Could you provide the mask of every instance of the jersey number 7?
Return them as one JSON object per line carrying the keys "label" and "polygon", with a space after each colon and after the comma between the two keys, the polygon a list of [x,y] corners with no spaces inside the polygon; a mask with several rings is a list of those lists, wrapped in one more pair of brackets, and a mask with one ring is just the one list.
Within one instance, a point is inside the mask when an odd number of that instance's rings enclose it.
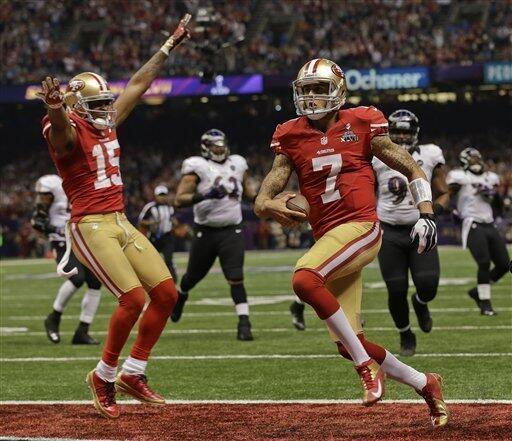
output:
{"label": "jersey number 7", "polygon": [[[119,155],[116,156],[116,152],[120,147],[118,140],[116,139],[102,144],[97,144],[93,146],[92,155],[96,158],[97,170],[97,178],[94,184],[95,190],[107,188],[113,185],[122,185],[122,181],[119,169]],[[117,173],[110,173],[110,176],[107,176],[106,170],[105,151],[108,158],[109,164],[117,169]]]}
{"label": "jersey number 7", "polygon": [[342,167],[342,158],[341,154],[335,154],[313,158],[312,161],[313,171],[322,171],[326,167],[330,166],[331,169],[326,180],[325,192],[321,196],[323,203],[326,204],[341,199],[340,191],[336,187],[336,182]]}

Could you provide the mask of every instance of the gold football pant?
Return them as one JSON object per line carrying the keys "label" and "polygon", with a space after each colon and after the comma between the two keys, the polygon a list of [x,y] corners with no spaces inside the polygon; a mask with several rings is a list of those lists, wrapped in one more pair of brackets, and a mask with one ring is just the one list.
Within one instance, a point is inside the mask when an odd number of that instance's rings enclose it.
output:
{"label": "gold football pant", "polygon": [[115,213],[87,215],[75,223],[71,223],[71,232],[73,252],[82,263],[94,272],[97,277],[117,298],[136,287],[142,286],[148,292],[163,281],[172,277],[162,258],[147,238],[142,234],[128,221],[123,213],[113,212]]}
{"label": "gold football pant", "polygon": [[[327,288],[336,298],[356,334],[363,332],[361,321],[362,281],[361,270],[377,256],[381,243],[381,231],[378,222],[350,222],[334,228],[323,235],[304,256],[299,259],[294,270],[305,269],[314,272],[324,280]],[[339,339],[332,334],[331,335],[334,341]]]}

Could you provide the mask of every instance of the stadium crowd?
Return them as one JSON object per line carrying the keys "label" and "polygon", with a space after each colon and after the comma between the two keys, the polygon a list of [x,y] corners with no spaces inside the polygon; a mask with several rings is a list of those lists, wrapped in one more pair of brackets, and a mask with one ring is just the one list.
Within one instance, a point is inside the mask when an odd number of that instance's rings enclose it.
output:
{"label": "stadium crowd", "polygon": [[[321,56],[338,61],[342,67],[350,67],[463,64],[493,60],[509,60],[512,56],[512,0],[499,0],[487,2],[375,0],[308,0],[301,2],[290,0],[271,1],[255,0],[222,1],[114,0],[15,0],[0,3],[0,49],[1,59],[0,84],[18,84],[38,82],[49,72],[65,80],[80,71],[95,71],[111,79],[127,78],[165,41],[165,33],[185,11],[192,11],[197,18],[200,8],[210,4],[214,10],[203,10],[207,17],[214,15],[219,18],[206,28],[197,20],[195,44],[188,44],[174,54],[163,75],[194,75],[203,70],[206,63],[213,64],[219,73],[262,72],[269,74],[295,72],[305,59]],[[220,48],[226,42],[228,47]]]}

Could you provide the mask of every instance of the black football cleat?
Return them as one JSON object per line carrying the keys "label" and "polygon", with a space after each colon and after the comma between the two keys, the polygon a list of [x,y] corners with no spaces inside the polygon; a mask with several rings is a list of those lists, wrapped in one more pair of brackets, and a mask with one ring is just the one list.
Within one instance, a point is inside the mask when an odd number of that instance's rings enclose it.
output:
{"label": "black football cleat", "polygon": [[98,345],[101,343],[95,339],[88,334],[89,333],[79,331],[77,330],[74,334],[73,338],[71,343],[74,345]]}
{"label": "black football cleat", "polygon": [[178,322],[180,319],[182,315],[184,306],[188,298],[188,293],[184,292],[179,292],[178,295],[178,299],[171,315],[171,320],[174,322]]}
{"label": "black football cleat", "polygon": [[497,314],[497,313],[493,308],[490,300],[480,300],[480,307],[481,315],[492,316],[498,315]]}
{"label": "black football cleat", "polygon": [[412,302],[418,321],[419,327],[423,332],[428,333],[432,330],[433,322],[429,310],[428,305],[420,303],[417,297],[416,293],[412,295]]}
{"label": "black football cleat", "polygon": [[414,333],[410,331],[402,332],[400,334],[400,356],[412,356],[415,354],[416,346],[416,337]]}
{"label": "black football cleat", "polygon": [[290,310],[292,317],[292,324],[297,330],[302,331],[306,329],[305,323],[304,314],[305,305],[301,303],[294,301],[290,306]]}
{"label": "black football cleat", "polygon": [[60,317],[56,317],[54,313],[50,313],[45,320],[44,323],[45,328],[48,339],[53,343],[58,344],[61,340],[59,331],[60,321]]}
{"label": "black football cleat", "polygon": [[239,317],[239,321],[237,329],[237,339],[241,341],[251,341],[254,339],[251,330],[251,324],[247,315],[242,315],[240,316]]}

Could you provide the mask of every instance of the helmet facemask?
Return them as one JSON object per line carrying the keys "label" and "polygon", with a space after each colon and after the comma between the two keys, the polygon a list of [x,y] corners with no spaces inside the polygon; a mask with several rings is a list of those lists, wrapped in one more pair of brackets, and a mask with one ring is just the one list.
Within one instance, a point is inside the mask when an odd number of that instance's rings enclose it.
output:
{"label": "helmet facemask", "polygon": [[202,135],[201,140],[201,154],[204,158],[209,159],[215,162],[222,163],[227,159],[230,153],[225,134],[221,131],[216,129],[211,129]]}
{"label": "helmet facemask", "polygon": [[419,125],[419,121],[415,114],[405,109],[394,111],[388,118],[389,126],[389,135],[391,140],[396,144],[408,150],[414,149],[418,143]]}
{"label": "helmet facemask", "polygon": [[484,171],[484,162],[481,153],[477,149],[473,148],[466,148],[461,152],[459,156],[459,160],[463,169],[471,172],[478,175],[482,174]]}
{"label": "helmet facemask", "polygon": [[113,106],[114,102],[114,95],[110,92],[103,92],[99,95],[88,97],[82,97],[79,91],[75,95],[77,99],[72,108],[78,115],[86,120],[99,130],[112,129],[115,127],[115,122],[117,113]]}
{"label": "helmet facemask", "polygon": [[[342,83],[336,83],[332,78],[315,77],[308,78],[299,78],[292,83],[293,89],[293,97],[297,114],[303,116],[307,116],[309,119],[316,120],[323,118],[326,114],[339,109],[345,102],[345,92],[341,93]],[[313,87],[319,84],[323,84],[328,85],[328,93],[313,93],[307,86]],[[322,107],[318,107],[318,101],[322,101],[326,104]]]}

